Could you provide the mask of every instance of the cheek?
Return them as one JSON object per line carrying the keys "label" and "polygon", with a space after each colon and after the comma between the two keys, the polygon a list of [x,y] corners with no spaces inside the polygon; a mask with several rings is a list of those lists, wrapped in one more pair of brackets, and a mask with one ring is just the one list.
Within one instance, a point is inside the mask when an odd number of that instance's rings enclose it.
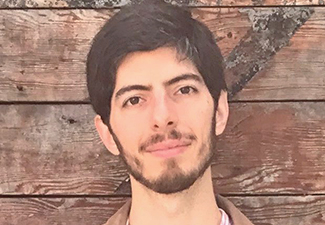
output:
{"label": "cheek", "polygon": [[148,118],[140,114],[134,115],[128,115],[128,116],[121,114],[123,113],[119,113],[114,116],[114,121],[119,121],[114,123],[113,129],[115,133],[119,139],[122,145],[125,149],[129,149],[138,148],[141,141],[141,134],[144,133],[145,127],[145,123],[146,125],[145,119]]}
{"label": "cheek", "polygon": [[183,106],[178,109],[179,113],[180,124],[186,124],[190,129],[198,135],[200,136],[206,134],[204,133],[210,132],[212,119],[213,115],[213,102],[208,100],[204,101],[199,101],[199,99],[196,103],[184,106]]}

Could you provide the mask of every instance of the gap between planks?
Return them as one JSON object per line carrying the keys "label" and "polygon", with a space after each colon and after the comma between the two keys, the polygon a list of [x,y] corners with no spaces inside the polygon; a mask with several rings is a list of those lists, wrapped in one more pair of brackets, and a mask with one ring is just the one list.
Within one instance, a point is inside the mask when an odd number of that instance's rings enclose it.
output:
{"label": "gap between planks", "polygon": [[[299,8],[307,7],[318,8],[325,8],[325,5],[318,5],[314,4],[316,5],[245,5],[247,6],[239,5],[219,6],[181,6],[183,7],[193,9],[210,9],[227,8],[231,9],[236,8],[240,9],[241,8],[286,8],[290,7]],[[69,10],[118,10],[122,8],[123,7],[92,7],[94,8],[88,7],[16,7],[14,8],[0,8],[0,11],[5,10],[62,10],[60,11]]]}
{"label": "gap between planks", "polygon": [[[86,101],[62,101],[64,102],[56,101],[8,101],[0,101],[0,105],[90,105],[90,102]],[[309,103],[316,102],[314,103],[321,102],[325,102],[325,99],[297,99],[289,100],[286,99],[282,100],[230,100],[227,102],[232,103],[290,103],[311,102]]]}
{"label": "gap between planks", "polygon": [[[0,195],[0,199],[9,198],[50,198],[48,199],[55,198],[128,198],[133,196],[126,194],[119,194],[113,195],[115,194],[105,195],[61,195],[55,194],[57,195]],[[277,194],[254,194],[250,193],[246,194],[242,193],[244,194],[220,194],[224,197],[306,197],[310,196],[319,197],[325,196],[325,193],[301,194],[292,194],[288,193],[282,194],[281,193]]]}

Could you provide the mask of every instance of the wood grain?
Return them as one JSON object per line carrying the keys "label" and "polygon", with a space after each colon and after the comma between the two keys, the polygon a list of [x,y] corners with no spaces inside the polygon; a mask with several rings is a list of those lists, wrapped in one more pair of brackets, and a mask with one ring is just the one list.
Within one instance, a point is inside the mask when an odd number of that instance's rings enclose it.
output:
{"label": "wood grain", "polygon": [[[107,8],[120,7],[131,2],[137,2],[140,0],[105,0],[103,1],[97,0],[35,0],[23,1],[25,0],[0,0],[0,7],[3,8]],[[233,0],[220,0],[216,1],[210,0],[165,0],[168,2],[185,6],[197,7],[204,6],[269,6],[282,6],[305,5],[324,5],[324,1],[320,0],[243,0],[239,1]]]}
{"label": "wood grain", "polygon": [[325,196],[306,196],[288,197],[282,196],[272,197],[266,196],[264,197],[230,197],[229,199],[255,224],[265,225],[269,225],[273,224],[276,225],[280,224],[297,225],[315,225],[313,224],[321,225],[325,224]]}
{"label": "wood grain", "polygon": [[[0,105],[0,172],[0,193],[5,194],[39,194],[43,195],[62,194],[124,194],[129,193],[129,184],[123,182],[127,176],[126,170],[118,158],[109,154],[102,145],[93,125],[93,119],[94,113],[89,105]],[[280,193],[309,194],[324,194],[325,186],[325,144],[324,140],[325,130],[325,106],[322,102],[314,103],[305,103],[242,103],[230,104],[231,115],[225,134],[220,136],[212,168],[214,186],[217,192],[224,194],[276,194]]]}
{"label": "wood grain", "polygon": [[[127,198],[93,198],[81,197],[79,198],[0,198],[0,223],[4,225],[43,225],[64,224],[75,225],[84,224],[101,225],[123,205]],[[228,197],[255,225],[276,225],[280,224],[293,225],[323,225],[325,222],[325,196],[269,196],[253,197],[247,196],[245,197]]]}
{"label": "wood grain", "polygon": [[95,193],[112,193],[126,177],[125,172],[123,168],[116,157],[110,157],[107,152],[101,144],[99,138],[96,133],[93,123],[93,113],[91,108],[87,105],[63,105],[59,106],[51,105],[32,105],[6,106],[2,105],[0,111],[0,163],[2,172],[0,176],[0,192],[4,193],[17,194],[21,193],[28,194],[50,194],[63,193],[67,194],[86,193],[90,194]]}
{"label": "wood grain", "polygon": [[[213,173],[215,180],[215,187],[221,189],[225,193],[228,189],[232,193],[268,193],[269,191],[273,193],[303,193],[307,194],[310,191],[316,193],[322,193],[325,189],[325,175],[323,167],[325,166],[325,142],[324,138],[325,132],[324,110],[325,104],[321,102],[317,103],[312,103],[302,102],[300,103],[269,103],[231,104],[230,110],[231,110],[230,118],[224,135],[220,137],[219,150],[213,168]],[[225,181],[231,177],[231,181]],[[227,188],[223,189],[226,183]],[[286,183],[288,185],[281,186]],[[272,186],[272,190],[268,189]],[[232,189],[236,187],[237,190]]]}
{"label": "wood grain", "polygon": [[[85,61],[91,40],[97,31],[110,16],[114,14],[115,10],[2,10],[0,16],[0,101],[7,102],[35,101],[48,102],[88,102],[88,94],[86,89],[85,72]],[[306,99],[313,100],[324,99],[325,93],[324,89],[325,83],[324,77],[322,72],[325,68],[325,46],[321,39],[325,33],[324,24],[325,8],[317,8],[312,16],[291,41],[291,45],[280,51],[264,72],[257,74],[243,92],[236,96],[236,100],[302,100]],[[225,58],[245,35],[252,26],[251,17],[254,17],[254,13],[249,15],[243,11],[239,12],[237,8],[225,8],[199,9],[195,8],[193,12],[195,17],[207,24],[214,33]],[[258,7],[256,14],[264,10]],[[308,71],[308,79],[304,77]],[[293,55],[298,57],[289,57]]]}
{"label": "wood grain", "polygon": [[2,11],[0,15],[0,55],[0,81],[1,99],[5,101],[11,101],[15,99],[38,101],[62,101],[85,100],[87,96],[85,73],[85,60],[91,39],[103,23],[112,13],[112,11],[99,12],[83,10],[67,11],[42,10],[34,11],[9,11]]}
{"label": "wood grain", "polygon": [[68,224],[71,225],[101,225],[105,223],[109,217],[117,211],[125,202],[126,198],[88,198],[81,197],[77,198],[0,198],[0,224],[5,225],[62,225]]}
{"label": "wood grain", "polygon": [[[98,30],[104,23],[114,12],[109,10],[92,11],[86,10],[71,10],[65,11],[55,10],[19,11],[4,10],[0,15],[0,53],[0,94],[0,101],[87,101],[88,95],[86,88],[85,69],[85,62],[89,47],[90,42]],[[224,10],[210,9],[208,10],[195,10],[195,16],[207,21],[215,21],[214,30],[220,30],[220,34],[216,38],[225,40],[221,41],[224,52],[230,52],[247,30],[249,23],[246,16],[241,14],[236,10]],[[216,23],[216,15],[220,17]],[[232,37],[227,38],[230,32]]]}

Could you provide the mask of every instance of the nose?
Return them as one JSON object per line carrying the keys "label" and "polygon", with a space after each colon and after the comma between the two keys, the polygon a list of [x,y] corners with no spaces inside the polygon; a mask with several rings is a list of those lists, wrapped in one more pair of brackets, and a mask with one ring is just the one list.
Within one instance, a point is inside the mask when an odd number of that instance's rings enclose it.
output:
{"label": "nose", "polygon": [[178,121],[177,116],[177,114],[175,108],[174,103],[167,95],[163,95],[163,96],[156,98],[153,105],[152,116],[152,126],[153,130],[158,131],[164,131],[172,129],[176,127]]}

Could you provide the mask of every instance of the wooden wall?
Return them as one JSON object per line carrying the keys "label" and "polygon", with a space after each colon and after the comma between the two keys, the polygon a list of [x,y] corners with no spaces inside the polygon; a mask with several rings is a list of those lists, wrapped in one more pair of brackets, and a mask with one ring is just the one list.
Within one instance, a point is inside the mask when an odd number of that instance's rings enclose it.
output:
{"label": "wooden wall", "polygon": [[[215,34],[226,61],[227,82],[230,88],[230,119],[226,132],[220,139],[217,155],[213,162],[213,182],[216,191],[228,197],[256,224],[317,225],[325,224],[325,8],[324,0],[217,0],[178,0],[174,2],[192,7],[194,16],[208,25]],[[94,113],[89,104],[85,78],[85,61],[91,39],[106,20],[128,1],[119,0],[0,0],[0,225],[59,225],[102,224],[120,207],[130,195],[130,184],[126,182],[127,174],[118,157],[111,156],[102,145],[93,125]]]}

